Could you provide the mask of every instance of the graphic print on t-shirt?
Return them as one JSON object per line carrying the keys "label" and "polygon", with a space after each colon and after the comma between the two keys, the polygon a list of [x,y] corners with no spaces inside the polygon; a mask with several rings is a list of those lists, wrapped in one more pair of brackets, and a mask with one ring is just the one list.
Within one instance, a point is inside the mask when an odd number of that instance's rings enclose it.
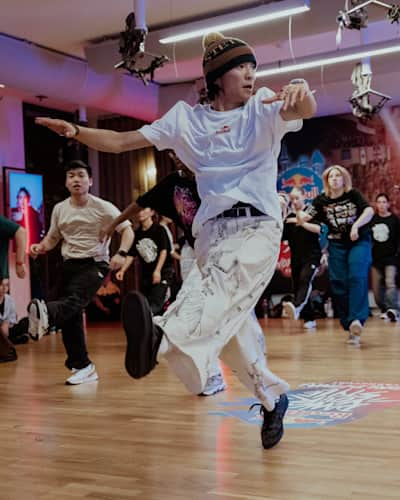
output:
{"label": "graphic print on t-shirt", "polygon": [[190,188],[181,186],[176,186],[174,192],[174,204],[178,215],[182,223],[187,226],[191,226],[194,218],[198,209],[199,204],[195,200],[193,192]]}
{"label": "graphic print on t-shirt", "polygon": [[324,211],[326,212],[327,223],[333,228],[335,228],[339,232],[344,232],[348,230],[353,224],[357,218],[357,207],[351,200],[345,200],[337,203],[333,203],[324,207]]}
{"label": "graphic print on t-shirt", "polygon": [[388,241],[390,233],[389,228],[385,223],[379,223],[381,224],[376,224],[372,226],[373,238],[375,241],[380,242],[384,242]]}
{"label": "graphic print on t-shirt", "polygon": [[139,240],[136,245],[136,249],[138,253],[143,259],[146,263],[150,263],[154,262],[157,258],[158,253],[158,249],[156,243],[152,239],[148,238],[144,238]]}

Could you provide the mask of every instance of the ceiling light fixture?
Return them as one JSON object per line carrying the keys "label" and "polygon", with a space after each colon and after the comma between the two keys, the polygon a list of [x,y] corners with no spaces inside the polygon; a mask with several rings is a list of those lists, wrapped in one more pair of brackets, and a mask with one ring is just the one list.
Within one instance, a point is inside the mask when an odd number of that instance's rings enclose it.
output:
{"label": "ceiling light fixture", "polygon": [[299,58],[296,63],[287,63],[280,61],[276,64],[265,66],[260,66],[257,72],[257,77],[262,77],[288,73],[292,73],[298,71],[336,64],[360,60],[367,57],[373,57],[400,52],[400,43],[394,44],[392,40],[391,43],[386,42],[366,45],[362,47],[354,47],[321,55],[316,55],[312,57]]}
{"label": "ceiling light fixture", "polygon": [[209,32],[216,31],[226,31],[238,28],[249,26],[299,14],[310,10],[310,0],[281,0],[283,1],[275,2],[260,6],[241,10],[228,14],[216,16],[215,17],[184,24],[158,31],[157,34],[160,43],[165,44],[179,42],[186,40],[200,37]]}

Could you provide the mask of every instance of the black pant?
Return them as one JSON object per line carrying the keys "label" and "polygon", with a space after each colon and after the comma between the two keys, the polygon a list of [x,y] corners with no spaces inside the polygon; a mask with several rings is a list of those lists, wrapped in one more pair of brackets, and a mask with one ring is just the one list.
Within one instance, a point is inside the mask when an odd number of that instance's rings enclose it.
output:
{"label": "black pant", "polygon": [[310,298],[312,290],[312,284],[315,276],[318,270],[318,263],[314,261],[307,261],[309,262],[297,263],[292,263],[291,266],[294,295],[294,305],[301,308],[300,316],[305,322],[312,321],[315,319],[313,308],[312,309]]}
{"label": "black pant", "polygon": [[174,275],[174,271],[172,268],[162,269],[161,278],[161,282],[157,284],[152,284],[152,275],[146,276],[147,275],[142,276],[142,282],[140,288],[141,291],[148,301],[153,315],[161,315],[163,312],[164,305],[166,301],[167,291],[171,287]]}
{"label": "black pant", "polygon": [[49,315],[49,322],[62,329],[62,336],[67,355],[65,365],[70,369],[82,369],[91,363],[87,353],[83,322],[83,310],[92,299],[101,285],[108,272],[108,265],[104,262],[96,262],[91,258],[86,259],[70,259],[65,261],[61,267],[61,273],[58,288],[58,299],[47,303]]}

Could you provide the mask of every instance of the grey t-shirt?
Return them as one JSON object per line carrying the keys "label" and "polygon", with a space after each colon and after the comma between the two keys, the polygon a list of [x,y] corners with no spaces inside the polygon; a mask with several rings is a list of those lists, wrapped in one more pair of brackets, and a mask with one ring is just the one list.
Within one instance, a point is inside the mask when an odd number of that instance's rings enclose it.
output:
{"label": "grey t-shirt", "polygon": [[[108,224],[120,214],[119,209],[111,203],[95,196],[90,195],[86,205],[81,207],[73,206],[70,197],[63,201],[55,205],[52,214],[50,228],[47,234],[53,248],[62,239],[62,245],[61,252],[64,259],[76,259],[93,257],[96,261],[109,261],[109,250],[110,240],[103,242],[99,242],[99,236],[100,230],[104,225]],[[119,233],[126,227],[130,225],[130,221],[125,221],[116,228]]]}

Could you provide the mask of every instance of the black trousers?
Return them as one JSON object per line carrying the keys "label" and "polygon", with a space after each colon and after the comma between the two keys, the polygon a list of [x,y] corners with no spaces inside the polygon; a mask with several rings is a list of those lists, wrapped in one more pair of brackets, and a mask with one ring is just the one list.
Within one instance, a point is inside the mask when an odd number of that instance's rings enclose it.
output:
{"label": "black trousers", "polygon": [[293,262],[291,266],[294,295],[294,305],[301,308],[300,316],[305,322],[312,321],[315,319],[313,308],[312,309],[310,298],[312,290],[312,286],[314,278],[318,270],[319,263],[312,261],[309,261],[298,264]]}
{"label": "black trousers", "polygon": [[161,278],[161,282],[157,284],[152,284],[152,275],[146,276],[142,276],[142,281],[140,286],[140,290],[147,299],[148,301],[153,315],[162,315],[165,302],[166,302],[167,292],[172,285],[174,276],[174,271],[172,268],[162,269]]}
{"label": "black trousers", "polygon": [[83,311],[92,299],[101,285],[109,270],[107,262],[97,262],[91,258],[86,259],[68,259],[62,264],[57,296],[57,300],[48,302],[49,322],[62,329],[62,336],[67,355],[65,365],[70,369],[82,369],[91,363],[87,352],[83,321]]}

